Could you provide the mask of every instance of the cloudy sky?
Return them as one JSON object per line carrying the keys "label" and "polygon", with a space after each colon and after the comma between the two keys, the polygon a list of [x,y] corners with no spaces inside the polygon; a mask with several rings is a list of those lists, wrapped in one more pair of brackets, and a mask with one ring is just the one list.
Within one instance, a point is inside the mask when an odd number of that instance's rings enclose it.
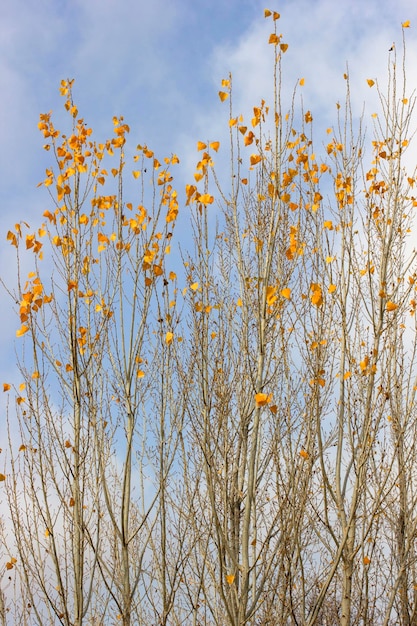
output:
{"label": "cloudy sky", "polygon": [[[289,47],[284,60],[284,91],[291,95],[296,79],[305,77],[304,104],[324,126],[335,123],[335,103],[345,97],[343,74],[349,64],[354,112],[359,115],[366,100],[367,115],[377,108],[376,93],[368,88],[366,78],[386,78],[390,46],[395,42],[399,60],[402,52],[401,23],[409,19],[412,27],[407,30],[407,45],[410,74],[410,91],[417,83],[417,3],[413,0],[274,0],[264,4],[256,0],[19,0],[3,0],[0,9],[0,275],[7,283],[13,282],[13,251],[5,240],[6,233],[17,221],[25,220],[35,227],[48,204],[48,197],[44,189],[36,187],[49,163],[37,125],[39,113],[53,110],[58,128],[63,117],[63,102],[57,91],[62,78],[75,78],[74,95],[80,114],[94,130],[95,137],[104,138],[112,132],[112,115],[123,115],[130,126],[132,144],[148,144],[160,158],[176,152],[184,166],[184,183],[191,178],[196,157],[196,140],[221,140],[227,128],[227,110],[217,97],[221,79],[233,72],[235,111],[250,114],[250,107],[269,97],[271,84],[271,47],[266,43],[273,23],[263,18],[265,6],[282,14],[278,28]],[[11,303],[3,291],[1,300],[0,361],[0,382],[11,379],[14,356],[14,334],[19,320],[11,313]]]}

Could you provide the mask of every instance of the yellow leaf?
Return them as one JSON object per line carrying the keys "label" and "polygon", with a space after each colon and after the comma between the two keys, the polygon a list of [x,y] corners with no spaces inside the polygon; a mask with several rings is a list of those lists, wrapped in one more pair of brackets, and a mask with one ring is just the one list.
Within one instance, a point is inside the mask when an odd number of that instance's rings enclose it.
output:
{"label": "yellow leaf", "polygon": [[386,310],[390,312],[396,310],[398,307],[398,305],[391,301],[388,301],[386,304]]}
{"label": "yellow leaf", "polygon": [[405,28],[409,28],[410,26],[410,20],[405,21],[403,24],[402,22],[402,27]]}
{"label": "yellow leaf", "polygon": [[258,163],[262,160],[262,157],[258,154],[252,154],[250,158],[250,163],[252,166]]}
{"label": "yellow leaf", "polygon": [[331,220],[328,220],[324,222],[323,227],[324,228],[329,230],[333,230],[333,224]]}
{"label": "yellow leaf", "polygon": [[330,294],[335,292],[337,288],[336,285],[332,284],[330,284],[328,288],[328,293],[330,293]]}
{"label": "yellow leaf", "polygon": [[280,48],[283,53],[285,53],[288,48],[288,44],[282,43],[281,45],[280,43]]}
{"label": "yellow leaf", "polygon": [[351,377],[351,373],[352,372],[349,371],[345,372],[345,373],[343,377],[344,380],[346,380]]}
{"label": "yellow leaf", "polygon": [[216,141],[210,143],[210,148],[217,152],[220,146],[220,142]]}
{"label": "yellow leaf", "polygon": [[365,565],[369,565],[371,561],[369,557],[367,556],[366,555],[363,559],[363,564]]}
{"label": "yellow leaf", "polygon": [[142,370],[138,370],[137,374],[137,378],[143,378],[145,375],[144,371]]}
{"label": "yellow leaf", "polygon": [[266,405],[270,403],[272,399],[272,394],[258,393],[256,394],[255,395],[255,400],[257,407],[265,406]]}
{"label": "yellow leaf", "polygon": [[223,103],[229,96],[229,94],[225,92],[219,91],[220,92],[218,94],[220,99]]}
{"label": "yellow leaf", "polygon": [[208,204],[212,204],[214,200],[214,198],[212,195],[208,194],[203,194],[199,197],[199,201],[202,203],[206,205]]}
{"label": "yellow leaf", "polygon": [[274,33],[272,33],[269,38],[268,43],[271,44],[277,45],[279,42],[279,37]]}
{"label": "yellow leaf", "polygon": [[197,150],[199,151],[203,150],[207,148],[207,145],[204,143],[200,141],[198,141],[197,144]]}
{"label": "yellow leaf", "polygon": [[303,459],[307,459],[309,458],[309,454],[306,450],[302,449],[303,450],[300,450],[299,454]]}
{"label": "yellow leaf", "polygon": [[30,328],[26,325],[22,325],[20,329],[16,331],[16,337],[19,337],[25,334],[29,329]]}
{"label": "yellow leaf", "polygon": [[0,482],[1,482],[5,481],[6,477],[4,474],[0,473]]}
{"label": "yellow leaf", "polygon": [[3,392],[7,392],[9,389],[10,391],[11,385],[7,383],[3,383]]}
{"label": "yellow leaf", "polygon": [[166,334],[165,339],[166,344],[169,345],[172,343],[173,339],[174,336],[172,332],[168,331]]}
{"label": "yellow leaf", "polygon": [[280,291],[282,297],[287,298],[285,299],[290,299],[291,295],[291,289],[287,287]]}
{"label": "yellow leaf", "polygon": [[172,271],[169,274],[169,279],[171,280],[175,280],[177,277],[176,273]]}
{"label": "yellow leaf", "polygon": [[230,574],[226,576],[226,580],[229,585],[233,584],[233,583],[235,579],[235,575],[231,574]]}
{"label": "yellow leaf", "polygon": [[371,79],[367,79],[367,84],[368,82],[369,87],[373,87],[375,83],[375,81]]}
{"label": "yellow leaf", "polygon": [[44,534],[45,534],[46,539],[48,536],[49,538],[50,533],[49,529],[46,529]]}
{"label": "yellow leaf", "polygon": [[199,283],[197,282],[195,282],[190,285],[191,290],[196,291],[198,289],[199,285]]}
{"label": "yellow leaf", "polygon": [[264,12],[264,17],[266,18],[271,16],[272,14],[270,10],[269,9],[265,9]]}
{"label": "yellow leaf", "polygon": [[241,298],[238,298],[237,302],[237,306],[242,307],[243,304]]}
{"label": "yellow leaf", "polygon": [[24,451],[26,450],[26,446],[24,444],[21,444],[20,448],[19,446],[19,453],[20,451]]}
{"label": "yellow leaf", "polygon": [[138,170],[134,171],[132,171],[132,173],[135,179],[139,178],[141,174],[142,173]]}
{"label": "yellow leaf", "polygon": [[305,83],[305,79],[303,78],[302,77],[299,81],[300,86],[303,86]]}

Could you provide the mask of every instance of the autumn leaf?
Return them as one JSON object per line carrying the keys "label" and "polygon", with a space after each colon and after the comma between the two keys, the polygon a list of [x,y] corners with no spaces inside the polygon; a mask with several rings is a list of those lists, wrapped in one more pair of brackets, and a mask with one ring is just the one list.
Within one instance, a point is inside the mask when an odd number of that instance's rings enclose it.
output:
{"label": "autumn leaf", "polygon": [[408,20],[404,22],[403,21],[402,26],[404,28],[409,28],[410,26],[410,20]]}
{"label": "autumn leaf", "polygon": [[210,143],[210,148],[217,152],[220,146],[220,142],[216,141]]}
{"label": "autumn leaf", "polygon": [[365,565],[369,565],[371,561],[371,559],[367,556],[366,555],[363,559],[363,564]]}
{"label": "autumn leaf", "polygon": [[218,94],[221,101],[224,102],[229,96],[229,94],[225,92],[219,91]]}
{"label": "autumn leaf", "polygon": [[266,405],[270,403],[272,399],[272,394],[258,393],[256,394],[255,395],[255,400],[257,407],[261,407]]}
{"label": "autumn leaf", "polygon": [[250,158],[250,163],[252,166],[257,164],[258,163],[262,160],[262,157],[258,154],[252,154]]}
{"label": "autumn leaf", "polygon": [[1,482],[5,481],[6,477],[4,474],[0,473],[0,482]]}
{"label": "autumn leaf", "polygon": [[398,305],[391,301],[388,301],[386,304],[386,310],[389,312],[395,311],[398,307]]}
{"label": "autumn leaf", "polygon": [[226,580],[229,585],[232,585],[235,579],[235,575],[231,574],[227,575],[226,576]]}
{"label": "autumn leaf", "polygon": [[316,283],[312,283],[310,287],[311,291],[310,299],[313,305],[319,307],[323,304],[322,290],[320,285]]}
{"label": "autumn leaf", "polygon": [[173,339],[174,336],[172,332],[168,331],[165,336],[165,342],[168,346],[169,345],[172,343]]}
{"label": "autumn leaf", "polygon": [[199,151],[203,150],[207,148],[207,144],[203,143],[205,142],[198,141],[197,144],[197,150]]}
{"label": "autumn leaf", "polygon": [[305,449],[301,449],[299,453],[300,457],[304,459],[308,459],[309,458],[309,454]]}
{"label": "autumn leaf", "polygon": [[214,198],[212,195],[208,194],[203,194],[199,197],[199,201],[203,204],[207,205],[208,204],[212,204],[214,200]]}
{"label": "autumn leaf", "polygon": [[10,391],[11,385],[7,383],[3,383],[3,392],[7,392],[9,389]]}
{"label": "autumn leaf", "polygon": [[373,87],[375,83],[375,81],[371,79],[367,79],[367,84],[368,82],[369,87]]}
{"label": "autumn leaf", "polygon": [[280,295],[286,299],[290,299],[291,295],[291,289],[287,287],[287,288],[282,289],[280,293],[282,294]]}

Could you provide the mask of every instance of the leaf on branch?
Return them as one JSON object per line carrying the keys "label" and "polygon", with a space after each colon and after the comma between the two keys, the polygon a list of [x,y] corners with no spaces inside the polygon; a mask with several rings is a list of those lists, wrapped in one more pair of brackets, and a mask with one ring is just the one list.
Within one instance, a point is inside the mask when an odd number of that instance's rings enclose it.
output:
{"label": "leaf on branch", "polygon": [[261,392],[256,394],[255,393],[255,398],[256,406],[259,407],[265,406],[271,402],[272,398],[272,394],[266,394]]}
{"label": "leaf on branch", "polygon": [[322,290],[320,285],[316,283],[312,283],[310,287],[312,294],[310,295],[310,299],[313,305],[319,307],[323,304]]}
{"label": "leaf on branch", "polygon": [[395,311],[398,307],[398,305],[391,301],[388,301],[386,304],[386,310],[389,312]]}

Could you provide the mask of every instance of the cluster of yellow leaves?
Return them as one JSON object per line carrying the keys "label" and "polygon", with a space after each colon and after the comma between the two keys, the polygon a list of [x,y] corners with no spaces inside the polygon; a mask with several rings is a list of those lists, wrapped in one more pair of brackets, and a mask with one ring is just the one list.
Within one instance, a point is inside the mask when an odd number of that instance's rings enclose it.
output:
{"label": "cluster of yellow leaves", "polygon": [[[210,193],[200,193],[196,185],[192,184],[186,184],[186,205],[190,205],[192,203],[196,203],[200,213],[203,207],[214,203],[214,198]],[[197,151],[204,151],[202,156],[196,166],[196,171],[194,175],[194,178],[197,184],[204,178],[206,178],[208,174],[208,169],[214,165],[210,155],[207,151],[207,144],[201,141],[197,142]],[[217,152],[220,146],[220,142],[214,141],[209,143],[209,148]]]}
{"label": "cluster of yellow leaves", "polygon": [[318,307],[322,306],[323,302],[323,297],[322,288],[320,284],[318,283],[311,283],[310,288],[311,293],[310,296],[311,303],[315,306]]}
{"label": "cluster of yellow leaves", "polygon": [[286,251],[286,258],[293,261],[296,255],[302,256],[304,252],[304,243],[300,243],[298,237],[298,230],[299,230],[297,225],[290,225],[289,242],[289,246]]}
{"label": "cluster of yellow leaves", "polygon": [[6,563],[6,570],[10,570],[13,569],[14,565],[17,563],[17,559],[13,557]]}
{"label": "cluster of yellow leaves", "polygon": [[19,313],[20,319],[22,325],[20,329],[16,331],[16,336],[19,337],[25,334],[29,329],[29,324],[32,313],[36,313],[43,305],[52,301],[52,295],[48,296],[43,294],[44,288],[38,276],[34,272],[30,272],[28,277],[29,279],[25,285],[25,290],[22,294],[22,299],[20,303]]}

